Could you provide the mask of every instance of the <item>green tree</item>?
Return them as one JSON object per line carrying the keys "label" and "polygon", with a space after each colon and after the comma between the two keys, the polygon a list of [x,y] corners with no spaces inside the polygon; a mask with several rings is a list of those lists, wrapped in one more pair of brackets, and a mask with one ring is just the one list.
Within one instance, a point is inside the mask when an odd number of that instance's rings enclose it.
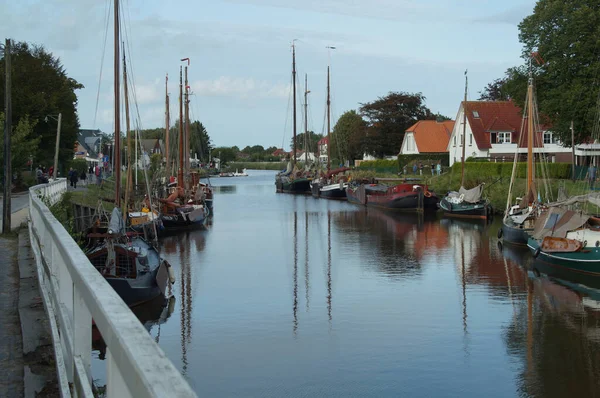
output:
{"label": "green tree", "polygon": [[219,158],[221,162],[221,166],[225,166],[230,162],[235,160],[236,158],[236,152],[230,147],[217,147],[212,150],[212,156],[215,157]]}
{"label": "green tree", "polygon": [[507,91],[507,78],[505,77],[503,78],[499,78],[487,84],[482,91],[479,92],[480,95],[479,100],[482,101],[506,101],[510,99],[510,95]]}
{"label": "green tree", "polygon": [[[317,142],[324,137],[322,134],[317,134],[312,131],[308,131],[307,142],[309,152],[317,152]],[[305,150],[305,133],[297,134],[296,141],[298,150]],[[293,148],[293,138],[291,138],[290,143],[290,148]]]}
{"label": "green tree", "polygon": [[77,173],[79,175],[83,172],[87,172],[88,167],[85,159],[72,159],[70,163],[69,167],[74,169]]}
{"label": "green tree", "polygon": [[[39,162],[49,165],[53,163],[57,124],[53,119],[49,118],[47,122],[44,121],[47,115],[55,116],[62,112],[61,136],[59,154],[59,164],[67,164],[73,156],[73,148],[79,129],[79,120],[76,112],[77,102],[76,90],[83,88],[81,84],[69,77],[59,59],[48,52],[42,46],[29,44],[24,42],[17,42],[12,45],[11,57],[12,89],[12,118],[16,121],[24,120],[28,116],[35,137],[39,137],[41,144],[38,149]],[[5,79],[0,79],[0,109],[4,109],[5,91]],[[0,60],[0,76],[5,76],[5,64],[3,56]]]}
{"label": "green tree", "polygon": [[596,79],[600,71],[600,63],[598,59],[600,48],[600,3],[596,0],[539,0],[535,6],[533,14],[525,18],[519,25],[519,39],[523,44],[522,57],[525,61],[525,65],[511,68],[506,72],[508,95],[520,105],[524,103],[529,72],[527,66],[530,62],[532,52],[538,52],[532,63],[532,71],[534,75],[539,111],[549,119],[545,121],[551,124],[553,132],[557,133],[565,143],[571,143],[569,125],[573,121],[576,134],[576,141],[580,142],[592,132],[598,115],[597,102],[600,82]]}
{"label": "green tree", "polygon": [[366,123],[360,115],[355,110],[351,110],[344,113],[338,120],[331,134],[331,146],[330,150],[331,156],[343,162],[347,160],[353,160],[362,158],[363,153],[363,143],[366,132]]}
{"label": "green tree", "polygon": [[365,152],[381,158],[387,155],[398,155],[406,129],[419,120],[435,120],[435,116],[424,104],[426,98],[420,93],[390,92],[387,96],[381,97],[370,103],[361,104],[360,112],[367,120],[368,126],[364,142]]}
{"label": "green tree", "polygon": [[201,122],[196,120],[190,124],[190,149],[192,156],[197,153],[199,158],[202,162],[206,162],[209,158],[209,154],[213,147],[210,137],[206,129]]}
{"label": "green tree", "polygon": [[[35,121],[31,121],[27,115],[19,119],[17,123],[12,125],[11,142],[11,166],[13,172],[18,172],[27,168],[27,162],[31,159],[35,162],[38,160],[37,155],[41,140],[41,137],[35,135]],[[4,167],[4,151],[0,151],[0,168],[3,177]],[[0,113],[0,126],[4,126],[4,113]],[[3,143],[4,137],[4,127],[0,132],[0,138]],[[37,164],[33,164],[33,169],[37,168]]]}

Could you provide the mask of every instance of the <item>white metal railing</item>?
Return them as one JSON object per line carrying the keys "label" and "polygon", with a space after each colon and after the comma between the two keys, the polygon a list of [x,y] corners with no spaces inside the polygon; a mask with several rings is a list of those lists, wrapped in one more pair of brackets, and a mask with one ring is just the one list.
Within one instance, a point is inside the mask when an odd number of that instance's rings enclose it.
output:
{"label": "white metal railing", "polygon": [[58,200],[66,190],[66,180],[62,179],[55,182],[30,188],[30,218],[29,227],[31,244],[37,265],[40,288],[51,326],[61,397],[76,396],[93,397],[92,390],[91,360],[92,324],[93,319],[107,346],[106,363],[106,397],[197,397],[189,385],[140,322],[102,276],[92,265],[74,240],[41,200],[43,194],[51,203]]}

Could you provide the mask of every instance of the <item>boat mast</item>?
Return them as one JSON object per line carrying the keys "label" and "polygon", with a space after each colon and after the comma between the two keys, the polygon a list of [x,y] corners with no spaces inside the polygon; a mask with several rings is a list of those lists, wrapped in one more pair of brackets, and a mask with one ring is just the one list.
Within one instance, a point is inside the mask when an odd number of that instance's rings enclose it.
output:
{"label": "boat mast", "polygon": [[190,135],[189,122],[190,124],[189,115],[189,93],[188,76],[189,58],[185,58],[181,61],[187,61],[188,63],[185,67],[185,97],[184,102],[185,106],[184,110],[185,114],[185,162],[184,160],[185,168],[185,176],[187,188],[189,191],[191,188],[189,180],[190,168]]}
{"label": "boat mast", "polygon": [[330,168],[330,157],[331,159],[330,152],[331,143],[330,134],[330,106],[331,102],[330,97],[330,67],[328,64],[327,71],[327,142],[327,169],[329,172]]}
{"label": "boat mast", "polygon": [[169,107],[168,83],[168,75],[167,73],[165,84],[165,104],[166,108],[165,115],[165,148],[166,166],[167,172],[170,176],[169,169],[170,164],[169,153],[169,126],[170,122]]}
{"label": "boat mast", "polygon": [[179,105],[179,146],[179,164],[177,180],[177,185],[179,189],[184,187],[183,183],[184,157],[184,147],[183,116],[183,83],[182,66],[180,66]]}
{"label": "boat mast", "polygon": [[310,92],[307,87],[307,74],[305,74],[305,83],[304,104],[305,109],[304,116],[304,121],[305,127],[304,140],[305,162],[306,163],[308,163],[308,126],[307,109],[307,105],[308,95]]}
{"label": "boat mast", "polygon": [[466,119],[467,111],[467,96],[468,82],[467,71],[465,71],[465,87],[463,107],[463,123],[462,146],[461,169],[461,187],[464,187],[464,180],[465,158],[465,154],[466,148],[465,150],[466,140],[466,123],[467,117]]}
{"label": "boat mast", "polygon": [[127,215],[130,197],[130,193],[132,186],[131,159],[131,154],[132,150],[131,143],[130,118],[129,110],[128,93],[128,87],[127,72],[125,51],[124,50],[123,61],[123,75],[124,93],[125,105],[126,125],[127,147],[127,183],[125,195],[125,199],[123,217],[124,221],[127,217]]}
{"label": "boat mast", "polygon": [[297,126],[296,103],[296,74],[295,51],[295,40],[292,41],[293,60],[292,69],[293,91],[293,151],[292,166],[292,170],[296,164],[296,140]]}
{"label": "boat mast", "polygon": [[115,139],[114,150],[114,162],[115,166],[114,170],[115,174],[115,206],[120,207],[120,187],[121,183],[120,179],[121,175],[120,158],[120,77],[119,73],[120,63],[119,40],[120,42],[119,21],[119,0],[114,0],[114,100],[115,130],[114,135]]}
{"label": "boat mast", "polygon": [[528,101],[528,108],[527,112],[528,116],[528,127],[527,125],[528,135],[527,137],[528,141],[527,172],[527,184],[526,188],[527,196],[534,188],[534,184],[533,180],[534,176],[533,163],[533,138],[534,134],[533,95],[533,77],[531,67],[530,68],[530,74],[528,84],[528,91],[527,95]]}

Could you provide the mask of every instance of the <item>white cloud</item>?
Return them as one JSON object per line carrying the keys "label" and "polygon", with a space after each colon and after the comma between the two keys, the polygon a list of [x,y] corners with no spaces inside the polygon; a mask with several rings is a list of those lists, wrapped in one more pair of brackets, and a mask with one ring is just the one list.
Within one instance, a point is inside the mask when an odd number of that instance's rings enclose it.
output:
{"label": "white cloud", "polygon": [[192,90],[197,94],[205,96],[215,96],[234,97],[239,99],[258,98],[288,98],[290,91],[290,84],[275,83],[247,78],[222,76],[213,80],[204,80],[193,82],[191,86]]}

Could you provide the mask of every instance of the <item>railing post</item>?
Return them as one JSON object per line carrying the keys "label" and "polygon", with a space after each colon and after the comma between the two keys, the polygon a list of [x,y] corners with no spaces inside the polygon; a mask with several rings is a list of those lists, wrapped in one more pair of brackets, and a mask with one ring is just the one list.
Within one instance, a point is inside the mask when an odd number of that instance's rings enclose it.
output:
{"label": "railing post", "polygon": [[90,312],[85,303],[76,285],[73,288],[73,355],[80,358],[86,374],[85,375],[88,383],[92,383],[91,372],[91,365],[92,339],[91,335],[92,329],[92,318]]}
{"label": "railing post", "polygon": [[123,378],[117,364],[114,359],[109,347],[107,345],[106,352],[106,383],[107,381],[106,390],[106,397],[109,398],[115,397],[122,398],[133,398],[127,386],[127,384]]}

